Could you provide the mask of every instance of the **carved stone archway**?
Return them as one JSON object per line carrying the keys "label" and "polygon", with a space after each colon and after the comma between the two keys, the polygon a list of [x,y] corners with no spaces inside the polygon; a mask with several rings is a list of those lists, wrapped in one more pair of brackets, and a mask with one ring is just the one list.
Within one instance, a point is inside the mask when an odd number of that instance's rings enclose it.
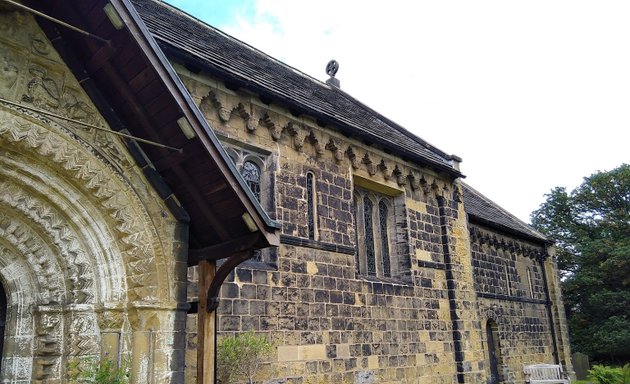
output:
{"label": "carved stone archway", "polygon": [[[137,364],[146,364],[148,350],[134,351],[136,332],[145,333],[146,318],[154,318],[175,309],[176,296],[171,282],[173,261],[168,259],[156,225],[165,227],[166,215],[157,219],[150,216],[132,181],[123,174],[120,165],[103,155],[96,143],[87,141],[46,117],[18,108],[0,107],[0,279],[7,292],[8,311],[2,374],[2,381],[13,382],[36,380],[64,380],[71,361],[86,357],[97,357],[104,352],[121,352]],[[151,322],[151,333],[166,328],[173,317],[167,314]],[[143,368],[131,367],[138,372]]]}

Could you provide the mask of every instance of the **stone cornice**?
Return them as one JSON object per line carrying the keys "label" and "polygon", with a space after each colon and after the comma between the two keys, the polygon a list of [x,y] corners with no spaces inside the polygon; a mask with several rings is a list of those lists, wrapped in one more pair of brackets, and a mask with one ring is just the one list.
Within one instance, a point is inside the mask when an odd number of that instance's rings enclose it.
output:
{"label": "stone cornice", "polygon": [[476,244],[483,247],[485,245],[502,251],[524,256],[537,260],[543,260],[548,257],[543,246],[535,246],[522,241],[509,238],[488,230],[486,230],[474,225],[469,225],[470,240],[472,244]]}
{"label": "stone cornice", "polygon": [[[175,68],[204,114],[221,125],[230,125],[230,129],[242,126],[248,133],[259,135],[266,131],[273,142],[282,142],[297,152],[304,152],[307,146],[311,146],[315,156],[319,158],[328,155],[338,164],[346,162],[353,170],[365,173],[376,182],[394,182],[401,188],[409,187],[413,191],[422,191],[425,195],[450,196],[453,185],[449,176],[442,175],[395,156],[363,142],[345,136],[332,127],[322,127],[314,120],[307,116],[296,116],[276,106],[266,104],[250,93],[231,90],[218,81],[203,75],[188,73],[182,66],[175,65]],[[220,131],[222,127],[214,127]]]}

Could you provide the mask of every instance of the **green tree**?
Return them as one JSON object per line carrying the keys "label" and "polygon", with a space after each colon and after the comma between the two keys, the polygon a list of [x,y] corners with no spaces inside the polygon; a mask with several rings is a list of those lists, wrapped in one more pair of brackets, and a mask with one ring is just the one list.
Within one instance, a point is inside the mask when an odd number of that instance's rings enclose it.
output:
{"label": "green tree", "polygon": [[556,241],[557,254],[573,350],[589,354],[596,361],[615,363],[630,361],[630,165],[624,164],[613,170],[596,173],[584,179],[583,183],[570,193],[563,188],[556,188],[546,195],[547,199],[531,216],[533,226]]}
{"label": "green tree", "polygon": [[217,355],[217,379],[219,383],[226,384],[231,384],[238,380],[245,380],[249,383],[252,384],[256,378],[260,378],[263,374],[261,367],[266,360],[270,357],[273,351],[273,346],[263,335],[257,336],[252,331],[223,339],[218,346]]}

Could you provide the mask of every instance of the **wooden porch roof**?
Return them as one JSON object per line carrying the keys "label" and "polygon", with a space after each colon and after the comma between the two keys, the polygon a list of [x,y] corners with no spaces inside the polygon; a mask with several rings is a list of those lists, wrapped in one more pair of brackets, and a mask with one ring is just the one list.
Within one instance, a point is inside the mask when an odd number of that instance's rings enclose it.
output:
{"label": "wooden porch roof", "polygon": [[[196,256],[211,253],[217,258],[221,255],[280,244],[277,233],[278,224],[270,218],[260,206],[221,146],[219,141],[131,4],[126,0],[52,0],[44,2],[33,1],[29,6],[108,41],[104,42],[38,17],[38,21],[57,50],[113,130],[126,131],[132,135],[181,149],[180,152],[125,139],[139,166],[177,218],[190,221],[190,248]],[[124,24],[118,30],[103,10],[110,2]],[[195,134],[191,139],[180,126],[187,123]]]}

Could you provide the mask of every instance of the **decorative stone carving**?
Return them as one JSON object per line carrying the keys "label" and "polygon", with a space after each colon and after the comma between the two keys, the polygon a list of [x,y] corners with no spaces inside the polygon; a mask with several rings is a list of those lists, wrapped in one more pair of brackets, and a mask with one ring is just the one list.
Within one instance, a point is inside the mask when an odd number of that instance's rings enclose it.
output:
{"label": "decorative stone carving", "polygon": [[248,131],[249,132],[253,132],[257,129],[258,125],[258,121],[252,117],[252,116],[246,109],[243,103],[238,103],[237,107],[235,109],[239,115],[245,122],[246,127]]}
{"label": "decorative stone carving", "polygon": [[385,180],[389,180],[391,176],[391,175],[387,166],[384,160],[382,159],[378,165],[377,167],[382,174],[385,179]]}
{"label": "decorative stone carving", "polygon": [[59,89],[59,85],[56,80],[48,76],[47,71],[43,68],[34,64],[27,70],[31,77],[27,84],[25,92],[22,96],[22,101],[32,104],[39,108],[50,110],[55,110],[59,107],[61,98]]}
{"label": "decorative stone carving", "polygon": [[[63,276],[61,269],[57,262],[52,256],[53,252],[47,246],[28,226],[21,225],[19,221],[9,216],[3,211],[0,215],[0,237],[11,243],[14,248],[19,250],[26,259],[33,269],[40,287],[40,304],[60,304],[64,302],[65,298]],[[1,192],[4,183],[0,183],[0,190]]]}
{"label": "decorative stone carving", "polygon": [[321,144],[316,134],[312,129],[308,134],[307,138],[308,140],[315,149],[317,157],[321,157],[324,153],[324,148]]}
{"label": "decorative stone carving", "polygon": [[0,50],[0,97],[10,98],[15,88],[17,81],[19,73],[18,67],[11,56],[7,51]]}
{"label": "decorative stone carving", "polygon": [[[135,298],[145,298],[153,300],[160,290],[154,288],[159,284],[156,279],[153,244],[159,243],[150,239],[151,234],[145,231],[152,226],[142,224],[138,219],[147,215],[123,190],[132,190],[122,183],[122,177],[116,176],[114,172],[87,152],[85,148],[42,127],[34,125],[0,110],[0,143],[5,140],[28,151],[36,151],[38,155],[49,159],[58,164],[78,182],[84,185],[85,191],[92,193],[96,201],[103,206],[115,223],[112,227],[119,233],[122,243],[128,246],[123,252],[129,268],[129,293]],[[144,223],[151,223],[148,217]],[[54,125],[52,121],[47,121],[49,125]]]}
{"label": "decorative stone carving", "polygon": [[274,122],[274,118],[266,111],[263,116],[259,121],[259,124],[265,127],[269,130],[271,136],[274,141],[278,141],[281,137],[283,129],[280,125]]}
{"label": "decorative stone carving", "polygon": [[407,177],[409,181],[409,183],[411,187],[414,191],[420,189],[421,185],[420,184],[420,180],[418,176],[411,172],[412,173],[409,173]]}
{"label": "decorative stone carving", "polygon": [[393,172],[393,174],[396,178],[397,184],[400,186],[404,186],[407,184],[407,180],[404,174],[397,165],[394,169]]}
{"label": "decorative stone carving", "polygon": [[63,351],[62,338],[62,317],[59,312],[61,308],[49,307],[37,307],[36,323],[36,341],[34,355],[35,356],[33,376],[34,380],[46,380],[58,377],[60,373],[59,369],[61,355]]}
{"label": "decorative stone carving", "polygon": [[97,123],[97,111],[89,104],[81,99],[81,95],[79,91],[75,89],[66,87],[63,97],[62,113],[69,118],[93,125]]}
{"label": "decorative stone carving", "polygon": [[346,151],[346,155],[348,156],[350,162],[353,169],[358,169],[359,167],[359,165],[356,154],[354,152],[353,148],[350,146],[349,146]]}
{"label": "decorative stone carving", "polygon": [[32,53],[43,56],[47,56],[52,52],[52,48],[48,42],[48,40],[43,33],[38,32],[31,35],[31,47]]}
{"label": "decorative stone carving", "polygon": [[295,123],[289,122],[285,129],[289,134],[289,135],[293,137],[293,145],[296,150],[301,151],[304,145],[304,142],[306,138],[306,134],[302,127]]}
{"label": "decorative stone carving", "polygon": [[98,354],[100,349],[99,346],[99,334],[96,325],[96,321],[94,317],[94,313],[90,310],[89,312],[77,311],[72,311],[69,315],[71,319],[70,322],[68,344],[69,354],[73,356],[86,356]]}
{"label": "decorative stone carving", "polygon": [[376,172],[376,167],[373,163],[370,157],[369,153],[366,152],[361,161],[362,163],[366,165],[366,168],[370,176],[374,176]]}
{"label": "decorative stone carving", "polygon": [[122,329],[126,314],[123,308],[112,308],[107,307],[96,310],[97,316],[98,325],[102,333],[103,332],[118,332]]}
{"label": "decorative stone carving", "polygon": [[341,148],[340,142],[337,140],[331,137],[327,143],[325,148],[331,151],[336,162],[338,163],[342,161],[344,157],[344,154]]}
{"label": "decorative stone carving", "polygon": [[219,117],[222,122],[227,122],[230,117],[231,111],[224,107],[221,102],[218,95],[214,90],[210,90],[207,95],[204,96],[201,100],[200,107],[202,110],[206,110],[208,106],[214,107],[217,111]]}

